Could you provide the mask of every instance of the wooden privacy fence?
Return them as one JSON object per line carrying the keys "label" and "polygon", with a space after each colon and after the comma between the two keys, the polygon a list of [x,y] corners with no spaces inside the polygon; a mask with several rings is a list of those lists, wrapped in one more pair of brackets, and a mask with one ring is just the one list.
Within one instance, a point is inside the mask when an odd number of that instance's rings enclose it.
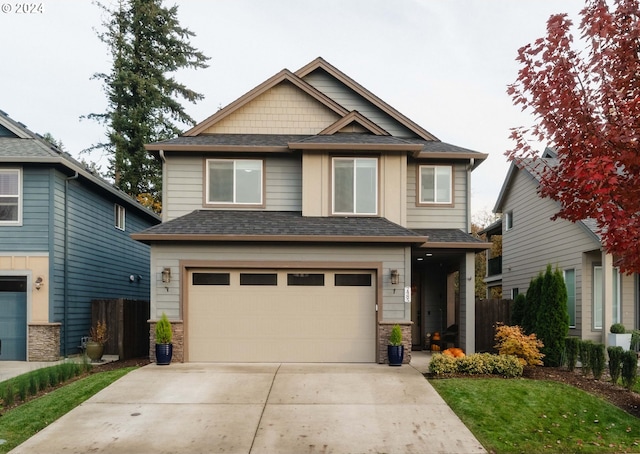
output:
{"label": "wooden privacy fence", "polygon": [[118,355],[120,359],[126,359],[144,357],[149,356],[149,324],[150,308],[149,301],[121,299],[111,299],[109,300],[92,300],[92,326],[95,326],[98,320],[102,320],[107,323],[108,337],[104,353],[110,355]]}
{"label": "wooden privacy fence", "polygon": [[511,311],[513,300],[501,299],[477,299],[475,303],[475,344],[476,352],[495,352],[494,346],[495,344],[495,330],[498,323],[510,324]]}

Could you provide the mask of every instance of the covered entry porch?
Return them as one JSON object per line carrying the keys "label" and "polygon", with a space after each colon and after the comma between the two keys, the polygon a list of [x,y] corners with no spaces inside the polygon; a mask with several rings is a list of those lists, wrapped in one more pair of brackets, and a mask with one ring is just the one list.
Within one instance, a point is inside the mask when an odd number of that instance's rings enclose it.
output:
{"label": "covered entry porch", "polygon": [[419,350],[430,348],[434,333],[440,333],[441,339],[447,328],[453,333],[437,345],[442,347],[453,346],[461,348],[468,353],[475,353],[475,270],[476,254],[489,248],[492,244],[484,242],[458,229],[421,229],[415,231],[429,238],[428,242],[412,249],[411,270],[411,293],[412,349]]}

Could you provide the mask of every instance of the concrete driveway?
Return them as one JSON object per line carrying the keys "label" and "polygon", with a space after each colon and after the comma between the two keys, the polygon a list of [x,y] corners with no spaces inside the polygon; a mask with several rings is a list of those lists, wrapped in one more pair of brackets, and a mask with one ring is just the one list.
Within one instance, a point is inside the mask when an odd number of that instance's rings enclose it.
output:
{"label": "concrete driveway", "polygon": [[418,371],[413,366],[393,367],[375,364],[216,364],[186,363],[167,366],[150,365],[133,371],[96,395],[12,451],[18,453],[294,453],[482,453],[486,451]]}

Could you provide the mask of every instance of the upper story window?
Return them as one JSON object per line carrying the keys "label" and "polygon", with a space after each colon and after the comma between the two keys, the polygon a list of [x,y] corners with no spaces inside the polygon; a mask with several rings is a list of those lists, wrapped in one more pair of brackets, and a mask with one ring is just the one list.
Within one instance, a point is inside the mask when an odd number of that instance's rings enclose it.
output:
{"label": "upper story window", "polygon": [[453,177],[453,170],[451,166],[441,165],[421,165],[419,168],[419,204],[453,204]]}
{"label": "upper story window", "polygon": [[206,163],[206,204],[230,204],[263,205],[263,161],[247,159],[208,159]]}
{"label": "upper story window", "polygon": [[504,214],[504,227],[505,231],[510,231],[513,227],[513,213],[514,212],[510,211]]}
{"label": "upper story window", "polygon": [[20,169],[0,169],[0,224],[19,224],[21,221],[21,173]]}
{"label": "upper story window", "polygon": [[378,194],[378,160],[374,158],[333,158],[333,214],[348,214],[371,215],[377,214]]}
{"label": "upper story window", "polygon": [[125,221],[126,213],[125,208],[115,203],[114,208],[114,224],[117,229],[125,231]]}

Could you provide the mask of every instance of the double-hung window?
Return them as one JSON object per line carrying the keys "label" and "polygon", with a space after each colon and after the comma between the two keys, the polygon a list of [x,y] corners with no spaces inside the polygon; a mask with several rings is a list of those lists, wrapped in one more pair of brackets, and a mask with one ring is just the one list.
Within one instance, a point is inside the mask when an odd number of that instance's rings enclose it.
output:
{"label": "double-hung window", "polygon": [[19,224],[21,221],[21,173],[19,169],[0,169],[0,224]]}
{"label": "double-hung window", "polygon": [[374,158],[341,158],[333,158],[333,214],[377,215],[378,195],[378,160]]}
{"label": "double-hung window", "polygon": [[453,204],[453,188],[452,184],[453,180],[453,171],[452,166],[442,165],[421,165],[419,168],[419,204]]}
{"label": "double-hung window", "polygon": [[125,230],[126,212],[125,207],[115,204],[114,207],[114,226],[119,230]]}
{"label": "double-hung window", "polygon": [[208,159],[206,163],[206,204],[263,205],[263,160],[245,159]]}

